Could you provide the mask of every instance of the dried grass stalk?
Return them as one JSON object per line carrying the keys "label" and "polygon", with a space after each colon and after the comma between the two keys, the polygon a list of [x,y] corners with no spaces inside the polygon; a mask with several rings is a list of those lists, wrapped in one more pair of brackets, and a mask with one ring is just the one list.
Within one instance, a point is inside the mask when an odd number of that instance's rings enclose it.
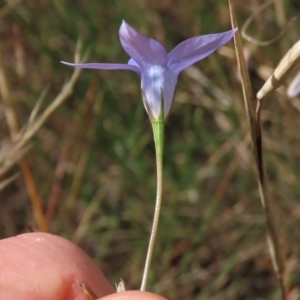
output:
{"label": "dried grass stalk", "polygon": [[[256,166],[258,173],[258,182],[261,201],[265,217],[267,230],[267,240],[270,254],[275,272],[279,280],[282,298],[283,300],[287,299],[286,296],[284,280],[284,267],[282,255],[280,251],[278,229],[275,220],[272,203],[269,198],[267,192],[267,183],[264,168],[261,131],[260,116],[260,108],[253,95],[252,88],[244,57],[240,35],[238,31],[237,31],[234,37],[234,42],[238,65],[241,75],[241,80],[245,106],[250,129],[254,155]],[[229,4],[230,13],[232,28],[236,28],[238,27],[235,15],[234,7],[231,0],[228,0]]]}
{"label": "dried grass stalk", "polygon": [[275,69],[272,74],[268,79],[260,90],[257,94],[257,100],[261,100],[267,96],[283,84],[286,80],[296,69],[300,67],[300,39],[284,56]]}
{"label": "dried grass stalk", "polygon": [[[45,111],[38,116],[38,112],[44,95],[42,95],[32,112],[28,122],[21,131],[18,131],[18,125],[16,121],[16,117],[14,111],[11,101],[10,93],[7,81],[5,76],[4,69],[0,60],[0,82],[1,94],[5,105],[6,117],[9,125],[11,136],[13,141],[10,148],[6,148],[0,156],[0,175],[8,171],[10,167],[12,167],[15,162],[19,161],[30,197],[32,204],[34,214],[39,228],[43,231],[48,231],[48,225],[42,209],[40,198],[30,169],[27,160],[21,157],[25,152],[31,139],[55,110],[72,93],[73,87],[80,73],[80,69],[75,69],[70,79],[63,87],[61,91],[51,104],[45,109]],[[79,42],[75,54],[75,61],[80,62],[80,45]]]}
{"label": "dried grass stalk", "polygon": [[16,178],[21,174],[17,173],[7,179],[4,180],[0,182],[0,192],[3,189],[16,179]]}

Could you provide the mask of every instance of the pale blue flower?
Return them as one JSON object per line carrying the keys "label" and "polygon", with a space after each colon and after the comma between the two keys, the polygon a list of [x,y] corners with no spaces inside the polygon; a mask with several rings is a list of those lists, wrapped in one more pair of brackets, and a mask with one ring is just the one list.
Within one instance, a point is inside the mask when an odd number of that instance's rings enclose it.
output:
{"label": "pale blue flower", "polygon": [[145,36],[137,32],[124,21],[119,29],[119,35],[121,43],[124,49],[130,57],[128,64],[116,63],[90,63],[78,64],[62,62],[67,65],[80,68],[100,69],[111,70],[130,70],[135,72],[141,79],[141,88],[143,95],[144,105],[151,120],[156,120],[160,117],[161,99],[163,95],[164,107],[164,118],[166,118],[169,112],[173,102],[175,89],[179,73],[184,69],[204,58],[229,41],[233,36],[236,30],[230,30],[226,32],[199,36],[185,40],[168,53],[164,47],[157,41],[151,38]]}
{"label": "pale blue flower", "polygon": [[287,93],[288,97],[292,98],[296,96],[300,93],[300,72],[298,72],[290,84],[288,88]]}

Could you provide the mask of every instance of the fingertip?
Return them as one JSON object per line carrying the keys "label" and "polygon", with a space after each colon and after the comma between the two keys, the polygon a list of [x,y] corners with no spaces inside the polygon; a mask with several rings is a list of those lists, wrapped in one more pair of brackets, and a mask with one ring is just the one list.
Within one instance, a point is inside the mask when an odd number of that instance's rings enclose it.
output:
{"label": "fingertip", "polygon": [[128,290],[130,291],[127,291],[111,294],[107,296],[97,299],[99,300],[166,300],[168,299],[160,295],[146,291],[132,290]]}
{"label": "fingertip", "polygon": [[35,233],[29,233],[6,239],[0,241],[0,264],[1,268],[0,281],[0,299],[3,299],[3,295],[10,295],[10,299],[37,299],[44,300],[49,299],[64,300],[85,299],[77,281],[86,280],[96,294],[101,297],[114,292],[113,288],[109,283],[100,269],[87,255],[83,250],[73,243],[63,238],[50,234],[37,232]]}

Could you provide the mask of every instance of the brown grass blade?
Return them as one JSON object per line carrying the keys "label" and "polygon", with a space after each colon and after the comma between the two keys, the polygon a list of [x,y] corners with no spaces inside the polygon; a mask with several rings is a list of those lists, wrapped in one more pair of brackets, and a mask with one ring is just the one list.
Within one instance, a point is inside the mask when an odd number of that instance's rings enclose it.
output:
{"label": "brown grass blade", "polygon": [[7,179],[4,180],[0,182],[0,192],[3,189],[17,178],[17,177],[21,174],[17,173]]}
{"label": "brown grass blade", "polygon": [[[48,225],[42,207],[41,200],[35,180],[28,162],[26,158],[22,157],[19,161],[19,165],[22,172],[28,193],[31,203],[35,219],[40,230],[45,232],[49,231]],[[12,101],[13,99],[10,90],[9,84],[7,79],[2,61],[2,56],[0,52],[0,91],[2,99],[4,104],[6,117],[9,128],[11,139],[13,139],[17,136],[19,129],[17,118]]]}
{"label": "brown grass blade", "polygon": [[[22,153],[22,149],[27,146],[28,143],[45,122],[48,118],[55,110],[58,107],[72,94],[73,88],[79,76],[81,69],[75,68],[71,77],[68,81],[62,88],[59,94],[55,98],[51,104],[37,117],[35,117],[36,120],[22,129],[22,134],[18,134],[11,148],[5,154],[0,161],[0,174],[4,173],[3,169],[7,170],[7,162],[14,160],[14,157],[19,154]],[[78,46],[75,53],[75,62],[83,62],[86,56],[83,57],[83,60],[80,60],[79,56],[80,50],[80,45]]]}
{"label": "brown grass blade", "polygon": [[[9,89],[3,66],[0,60],[0,83],[1,95],[5,104],[6,110],[6,115],[10,130],[11,136],[14,141],[11,148],[1,157],[0,166],[0,174],[8,170],[8,166],[13,166],[12,161],[16,161],[15,157],[20,155],[20,153],[24,153],[23,150],[27,145],[30,140],[45,122],[48,118],[63,101],[72,93],[73,87],[80,73],[80,69],[75,69],[70,79],[63,87],[61,91],[50,105],[45,110],[41,115],[36,117],[39,107],[34,110],[35,111],[34,116],[30,117],[30,123],[22,130],[22,134],[19,134],[17,120],[11,102],[10,89]],[[25,158],[20,158],[20,165],[27,188],[32,204],[33,212],[39,228],[43,231],[49,231],[47,222],[43,211],[38,191],[28,163]],[[80,54],[80,43],[78,43],[75,55],[75,61],[79,62]]]}
{"label": "brown grass blade", "polygon": [[[274,216],[272,204],[267,194],[267,186],[264,168],[261,131],[260,118],[260,106],[256,104],[257,102],[254,98],[251,84],[244,57],[240,35],[238,31],[237,31],[234,37],[234,42],[238,65],[241,76],[242,87],[245,107],[250,128],[252,143],[256,166],[258,173],[258,182],[261,201],[266,221],[268,246],[274,269],[278,278],[280,286],[282,297],[283,300],[287,299],[285,290],[284,277],[284,266],[281,252],[280,252],[278,231]],[[235,12],[232,0],[228,0],[232,27],[233,29],[238,27],[235,15]]]}

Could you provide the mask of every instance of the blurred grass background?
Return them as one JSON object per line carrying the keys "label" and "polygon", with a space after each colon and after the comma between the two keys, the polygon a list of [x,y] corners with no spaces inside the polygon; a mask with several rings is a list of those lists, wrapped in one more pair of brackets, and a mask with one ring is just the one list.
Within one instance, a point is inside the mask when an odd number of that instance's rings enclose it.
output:
{"label": "blurred grass background", "polygon": [[[232,42],[180,74],[174,105],[166,124],[166,138],[164,162],[164,186],[162,215],[148,288],[171,299],[279,299],[279,292],[266,245],[264,219],[259,198],[255,170]],[[27,155],[50,225],[51,232],[77,242],[99,265],[112,283],[124,278],[128,290],[139,288],[153,214],[156,184],[154,149],[150,124],[141,100],[139,79],[133,72],[83,70],[77,82],[73,94],[51,116],[33,139]],[[43,109],[52,102],[73,70],[61,64],[60,60],[73,62],[77,39],[82,40],[83,50],[89,49],[89,62],[127,62],[128,57],[119,43],[118,30],[123,19],[137,30],[162,42],[169,51],[183,40],[196,35],[228,30],[230,26],[227,1],[162,0],[158,1],[126,0],[121,1],[45,0],[21,1],[6,14],[4,10],[15,1],[2,1],[0,12],[0,50],[20,126],[25,124],[41,93],[48,85],[49,89],[43,104]],[[262,115],[266,166],[269,178],[270,194],[276,208],[290,280],[290,299],[300,299],[300,229],[299,181],[300,177],[300,117],[299,98],[289,99],[285,96],[286,87],[282,87],[264,103]],[[36,226],[23,178],[19,178],[0,192],[0,237],[4,238],[27,231],[27,223]],[[258,47],[245,41],[245,52],[255,92],[260,88],[282,56],[300,37],[298,19],[280,40],[266,47]],[[297,0],[284,1],[276,0],[252,22],[247,33],[258,40],[266,40],[278,35],[289,19],[300,14],[300,6]],[[241,26],[262,1],[254,0],[236,1],[237,18]],[[0,103],[0,141],[3,148],[10,140],[3,102]],[[16,166],[0,179],[4,180],[19,170]]]}

